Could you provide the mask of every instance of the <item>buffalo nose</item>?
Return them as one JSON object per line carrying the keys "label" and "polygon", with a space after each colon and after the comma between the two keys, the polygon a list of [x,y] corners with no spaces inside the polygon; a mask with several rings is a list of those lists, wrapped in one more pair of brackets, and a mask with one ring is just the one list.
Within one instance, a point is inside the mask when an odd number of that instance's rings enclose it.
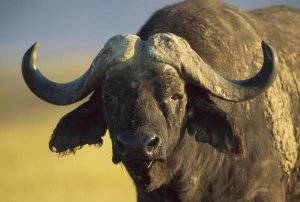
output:
{"label": "buffalo nose", "polygon": [[130,160],[131,158],[135,158],[138,156],[140,158],[152,159],[156,151],[160,144],[160,139],[159,137],[155,135],[147,136],[139,136],[131,134],[118,134],[116,138],[116,144],[118,152],[124,160]]}
{"label": "buffalo nose", "polygon": [[157,136],[153,136],[149,138],[148,137],[146,144],[144,145],[146,145],[145,149],[147,153],[153,153],[159,144],[160,141],[158,137]]}

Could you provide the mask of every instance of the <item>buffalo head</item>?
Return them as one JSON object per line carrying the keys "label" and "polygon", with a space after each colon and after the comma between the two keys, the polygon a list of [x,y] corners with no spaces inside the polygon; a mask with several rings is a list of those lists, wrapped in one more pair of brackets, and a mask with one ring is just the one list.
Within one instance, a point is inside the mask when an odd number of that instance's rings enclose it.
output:
{"label": "buffalo head", "polygon": [[209,99],[208,94],[230,101],[242,101],[252,98],[265,91],[275,79],[277,72],[277,56],[269,46],[263,42],[264,63],[259,73],[248,80],[228,80],[217,73],[196,54],[184,39],[170,33],[153,34],[146,42],[134,35],[118,35],[109,40],[93,62],[91,66],[83,76],[69,83],[60,84],[50,81],[43,76],[34,65],[37,51],[37,44],[33,45],[24,56],[22,66],[23,76],[28,86],[38,97],[53,104],[64,105],[73,103],[82,99],[92,92],[94,92],[89,101],[83,104],[62,118],[54,131],[49,144],[51,150],[61,153],[66,152],[72,152],[86,144],[101,144],[103,136],[108,128],[113,146],[113,163],[122,162],[136,183],[142,183],[147,191],[151,191],[167,183],[171,176],[175,174],[181,165],[177,162],[171,170],[168,166],[180,156],[182,148],[186,146],[186,138],[194,138],[199,142],[209,143],[219,151],[230,154],[236,157],[242,156],[244,151],[244,144],[231,119]]}

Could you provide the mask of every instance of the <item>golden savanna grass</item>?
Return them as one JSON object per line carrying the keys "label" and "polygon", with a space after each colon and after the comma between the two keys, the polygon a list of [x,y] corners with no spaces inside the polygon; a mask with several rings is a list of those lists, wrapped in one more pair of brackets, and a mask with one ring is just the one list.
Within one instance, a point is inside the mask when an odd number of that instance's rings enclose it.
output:
{"label": "golden savanna grass", "polygon": [[[59,157],[57,154],[49,152],[48,145],[49,138],[57,122],[64,114],[78,106],[78,104],[65,107],[51,105],[38,99],[27,89],[21,75],[20,61],[12,62],[7,62],[2,60],[0,63],[0,105],[0,201],[7,202],[66,202],[70,201],[74,202],[99,201],[111,202],[118,201],[136,201],[134,186],[124,168],[120,165],[114,165],[111,161],[111,143],[107,135],[101,148],[87,146],[80,150],[74,155]],[[41,71],[48,77],[59,82],[68,81],[77,77],[87,69],[92,58],[85,57],[77,59],[67,57],[62,60],[48,61],[39,61],[42,67]]]}

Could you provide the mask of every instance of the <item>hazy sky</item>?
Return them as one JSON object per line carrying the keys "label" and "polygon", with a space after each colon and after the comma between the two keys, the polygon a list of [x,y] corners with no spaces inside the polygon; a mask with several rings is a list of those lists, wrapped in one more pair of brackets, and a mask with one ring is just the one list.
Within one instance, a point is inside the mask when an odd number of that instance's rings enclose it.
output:
{"label": "hazy sky", "polygon": [[[95,55],[109,38],[117,34],[124,33],[136,33],[140,27],[155,10],[169,4],[179,2],[179,0],[84,0],[53,0],[49,1],[43,0],[0,0],[0,65],[6,60],[16,59],[20,61],[23,54],[27,48],[36,41],[40,41],[41,44],[40,53],[54,57],[57,55],[70,54],[79,55],[83,52],[91,53]],[[251,9],[269,5],[284,4],[300,8],[300,0],[227,0],[225,1],[244,9]]]}

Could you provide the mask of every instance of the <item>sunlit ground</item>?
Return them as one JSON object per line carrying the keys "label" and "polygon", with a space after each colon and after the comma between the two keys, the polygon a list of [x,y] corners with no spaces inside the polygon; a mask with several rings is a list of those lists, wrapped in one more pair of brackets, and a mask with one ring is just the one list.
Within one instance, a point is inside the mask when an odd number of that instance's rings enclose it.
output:
{"label": "sunlit ground", "polygon": [[[21,76],[20,68],[0,68],[0,177],[0,202],[36,202],[40,201],[47,202],[75,202],[118,201],[127,202],[136,201],[134,186],[124,168],[119,165],[114,165],[111,161],[111,143],[106,136],[104,144],[101,148],[87,146],[80,150],[74,155],[60,157],[56,154],[49,151],[48,146],[48,141],[53,130],[60,117],[77,106],[74,105],[66,107],[54,106],[39,100],[26,88]],[[71,68],[56,67],[52,70],[43,69],[47,76],[63,80],[70,80],[81,74],[87,67],[73,60],[68,65],[74,65],[77,70],[65,75]],[[12,63],[13,67],[21,65]],[[57,73],[50,74],[52,71]],[[79,65],[82,69],[78,69]]]}

